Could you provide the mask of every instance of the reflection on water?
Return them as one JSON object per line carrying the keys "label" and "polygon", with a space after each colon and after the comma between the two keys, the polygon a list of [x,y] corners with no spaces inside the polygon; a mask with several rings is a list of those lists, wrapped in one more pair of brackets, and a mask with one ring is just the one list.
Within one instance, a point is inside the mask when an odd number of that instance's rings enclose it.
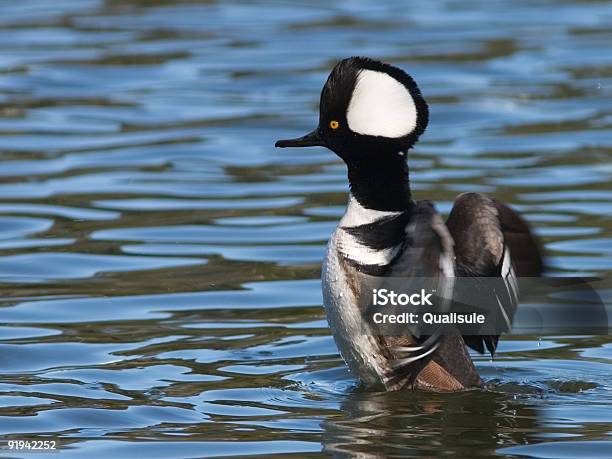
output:
{"label": "reflection on water", "polygon": [[304,132],[315,123],[319,90],[335,60],[356,54],[378,57],[405,67],[416,78],[431,106],[431,126],[410,156],[412,185],[418,198],[434,199],[445,213],[459,191],[484,191],[510,203],[526,215],[543,239],[552,270],[567,275],[609,275],[612,270],[612,200],[611,23],[607,1],[433,1],[407,6],[405,2],[265,1],[27,0],[0,4],[0,434],[3,439],[57,437],[65,455],[108,457],[205,457],[226,455],[376,457],[453,455],[457,456],[610,457],[612,343],[604,336],[513,336],[502,341],[497,358],[475,357],[490,390],[455,394],[369,393],[359,388],[339,358],[322,312],[318,276],[324,245],[346,202],[345,170],[327,150],[286,151],[273,149],[274,139]]}

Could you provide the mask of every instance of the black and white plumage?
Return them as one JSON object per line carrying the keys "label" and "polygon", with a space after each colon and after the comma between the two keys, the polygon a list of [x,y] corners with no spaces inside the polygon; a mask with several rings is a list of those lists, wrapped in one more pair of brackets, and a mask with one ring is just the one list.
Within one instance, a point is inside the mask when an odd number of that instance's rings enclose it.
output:
{"label": "black and white plumage", "polygon": [[510,323],[518,298],[516,275],[535,276],[542,272],[542,262],[537,243],[523,220],[510,208],[482,194],[466,193],[458,196],[446,224],[429,201],[413,201],[410,189],[406,154],[425,130],[428,122],[428,107],[413,79],[401,69],[371,59],[354,57],[342,61],[334,67],[321,93],[319,127],[304,137],[276,142],[278,147],[325,146],[342,158],[347,165],[350,191],[346,212],[329,241],[322,274],[324,306],[337,346],[352,372],[369,386],[381,386],[389,390],[412,388],[449,391],[481,386],[482,382],[467,351],[466,344],[482,353],[485,347],[493,354],[499,336],[433,336],[421,338],[409,336],[383,336],[364,333],[362,316],[358,306],[363,295],[371,295],[361,283],[362,275],[399,278],[425,277],[439,279],[441,288],[452,290],[455,277],[498,278],[500,287],[490,294]]}

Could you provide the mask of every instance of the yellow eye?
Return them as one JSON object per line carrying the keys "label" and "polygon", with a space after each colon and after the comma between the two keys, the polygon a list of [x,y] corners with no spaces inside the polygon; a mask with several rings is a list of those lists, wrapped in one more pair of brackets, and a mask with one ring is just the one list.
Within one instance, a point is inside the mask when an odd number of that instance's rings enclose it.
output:
{"label": "yellow eye", "polygon": [[331,120],[333,121],[330,121],[329,125],[332,130],[334,130],[338,129],[339,125],[339,122],[335,120]]}

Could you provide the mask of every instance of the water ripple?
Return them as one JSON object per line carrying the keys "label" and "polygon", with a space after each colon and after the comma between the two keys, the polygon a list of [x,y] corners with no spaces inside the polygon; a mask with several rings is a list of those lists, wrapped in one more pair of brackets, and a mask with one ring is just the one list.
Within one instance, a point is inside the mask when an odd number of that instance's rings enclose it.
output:
{"label": "water ripple", "polygon": [[4,439],[57,438],[63,455],[107,457],[333,456],[346,457],[426,457],[453,456],[608,457],[611,349],[608,336],[511,336],[501,341],[497,357],[473,356],[489,390],[454,394],[377,393],[363,390],[340,359],[321,308],[320,265],[327,240],[347,202],[344,164],[324,148],[292,151],[273,149],[276,138],[302,134],[314,128],[320,88],[332,64],[346,55],[371,55],[403,66],[415,77],[431,107],[430,127],[409,156],[415,198],[432,200],[447,215],[457,194],[467,191],[487,192],[521,210],[542,240],[552,274],[609,276],[612,271],[610,161],[612,144],[610,14],[607,2],[547,1],[498,2],[437,0],[406,9],[405,2],[326,2],[133,0],[28,0],[0,4],[0,357],[0,432]]}

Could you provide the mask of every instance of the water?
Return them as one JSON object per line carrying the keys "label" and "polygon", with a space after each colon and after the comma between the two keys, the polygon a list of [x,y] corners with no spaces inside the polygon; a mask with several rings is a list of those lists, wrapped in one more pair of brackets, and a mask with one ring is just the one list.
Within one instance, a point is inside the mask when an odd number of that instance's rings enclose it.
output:
{"label": "water", "polygon": [[304,133],[314,127],[320,89],[334,61],[356,53],[381,58],[406,68],[419,83],[432,108],[431,126],[409,158],[416,197],[434,199],[445,213],[458,192],[484,191],[514,205],[526,215],[544,241],[552,271],[566,275],[610,274],[612,270],[612,162],[612,52],[612,11],[606,1],[519,1],[343,2],[332,0],[306,2],[25,0],[0,3],[0,434],[3,439],[56,438],[64,455],[96,457],[194,457],[260,455],[267,457],[380,456],[454,456],[611,457],[612,344],[606,336],[515,336],[502,340],[497,358],[475,357],[490,390],[457,394],[373,393],[360,389],[338,356],[324,318],[318,276],[325,243],[344,207],[347,187],[343,165],[327,150],[274,150],[274,140]]}

